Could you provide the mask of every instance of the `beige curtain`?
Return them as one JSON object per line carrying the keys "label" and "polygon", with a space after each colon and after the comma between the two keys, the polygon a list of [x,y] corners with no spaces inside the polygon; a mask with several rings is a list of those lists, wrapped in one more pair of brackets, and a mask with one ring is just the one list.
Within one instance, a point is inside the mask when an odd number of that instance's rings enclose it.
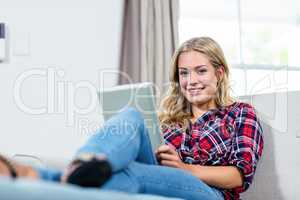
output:
{"label": "beige curtain", "polygon": [[123,24],[122,43],[120,65],[120,71],[122,72],[119,77],[119,84],[149,81],[154,82],[157,86],[161,88],[169,82],[169,70],[171,58],[174,51],[177,46],[178,40],[178,30],[179,0],[125,0],[124,7],[124,17]]}

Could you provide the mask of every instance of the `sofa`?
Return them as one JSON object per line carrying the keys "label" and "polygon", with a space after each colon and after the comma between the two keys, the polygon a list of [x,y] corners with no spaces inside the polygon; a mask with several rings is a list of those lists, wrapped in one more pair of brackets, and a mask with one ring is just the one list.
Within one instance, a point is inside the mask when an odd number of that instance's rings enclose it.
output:
{"label": "sofa", "polygon": [[160,196],[150,195],[133,194],[129,194],[113,191],[104,190],[88,188],[83,188],[75,186],[69,185],[63,185],[56,183],[52,182],[40,181],[33,181],[29,180],[21,179],[14,181],[8,178],[0,177],[0,199],[3,200],[177,200],[174,198],[165,198]]}
{"label": "sofa", "polygon": [[[294,91],[292,92],[282,92],[238,97],[242,101],[248,102],[254,105],[260,118],[264,131],[264,137],[265,145],[263,155],[259,163],[253,183],[249,190],[242,194],[241,198],[245,200],[296,200],[300,199],[300,189],[296,189],[300,186],[300,179],[297,173],[300,168],[300,110],[298,105],[300,104],[300,91]],[[112,191],[105,191],[97,189],[84,189],[74,186],[61,185],[49,182],[22,180],[14,181],[4,178],[0,178],[0,199],[9,200],[35,200],[70,199],[74,200],[78,199],[93,200],[106,199],[139,200],[162,200],[173,199],[152,195],[128,194]]]}

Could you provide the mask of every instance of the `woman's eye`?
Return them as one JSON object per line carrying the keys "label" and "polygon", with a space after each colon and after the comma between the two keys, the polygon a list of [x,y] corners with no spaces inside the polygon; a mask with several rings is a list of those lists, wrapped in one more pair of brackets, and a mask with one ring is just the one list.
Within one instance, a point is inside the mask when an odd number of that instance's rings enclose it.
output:
{"label": "woman's eye", "polygon": [[183,76],[189,75],[188,74],[188,72],[186,71],[180,71],[179,74]]}
{"label": "woman's eye", "polygon": [[205,69],[202,69],[198,70],[198,73],[202,74],[203,73],[207,72],[207,70]]}

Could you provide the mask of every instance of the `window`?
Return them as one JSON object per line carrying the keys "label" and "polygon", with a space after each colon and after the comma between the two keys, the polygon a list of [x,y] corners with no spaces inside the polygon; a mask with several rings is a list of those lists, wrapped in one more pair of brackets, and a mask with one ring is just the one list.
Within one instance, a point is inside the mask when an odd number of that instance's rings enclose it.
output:
{"label": "window", "polygon": [[201,36],[210,36],[220,43],[224,51],[227,60],[231,67],[231,80],[234,95],[240,95],[262,93],[280,91],[284,88],[291,90],[300,89],[300,82],[297,80],[300,74],[300,58],[297,53],[299,52],[300,40],[300,1],[296,0],[266,0],[262,1],[256,0],[212,0],[208,1],[190,0],[180,0],[179,38],[180,43],[192,37]]}

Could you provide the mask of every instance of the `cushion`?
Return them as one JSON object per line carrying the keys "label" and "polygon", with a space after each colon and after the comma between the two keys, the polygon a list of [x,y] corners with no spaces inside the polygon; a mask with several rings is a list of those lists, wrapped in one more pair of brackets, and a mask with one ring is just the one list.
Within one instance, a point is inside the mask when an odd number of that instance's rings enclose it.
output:
{"label": "cushion", "polygon": [[69,200],[106,200],[110,199],[111,200],[158,200],[176,200],[173,198],[167,198],[159,196],[142,194],[129,194],[120,192],[105,190],[94,188],[82,188],[77,186],[69,185],[64,185],[54,182],[45,181],[39,180],[37,181],[25,179],[12,180],[12,179],[0,176],[0,195],[1,199],[12,200]]}

